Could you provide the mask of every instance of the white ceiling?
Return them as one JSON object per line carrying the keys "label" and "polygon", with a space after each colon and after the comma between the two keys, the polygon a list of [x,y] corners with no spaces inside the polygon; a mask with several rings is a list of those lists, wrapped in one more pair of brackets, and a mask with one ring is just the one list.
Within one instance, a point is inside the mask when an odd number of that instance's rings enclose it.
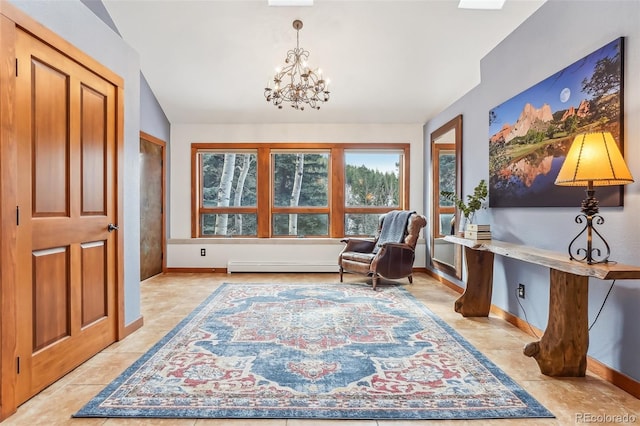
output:
{"label": "white ceiling", "polygon": [[[142,71],[172,124],[183,123],[425,123],[474,87],[480,82],[480,59],[532,14],[546,0],[507,0],[501,10],[480,10],[458,9],[456,0],[369,1],[359,0],[316,0],[312,7],[275,7],[267,5],[267,0],[102,0],[125,41],[139,53]],[[297,111],[286,106],[281,110],[267,103],[263,95],[265,85],[276,67],[283,64],[287,50],[295,47],[296,33],[292,26],[293,19],[301,19],[305,25],[300,32],[300,46],[310,51],[309,66],[322,68],[325,76],[331,79],[331,99],[318,110]]]}

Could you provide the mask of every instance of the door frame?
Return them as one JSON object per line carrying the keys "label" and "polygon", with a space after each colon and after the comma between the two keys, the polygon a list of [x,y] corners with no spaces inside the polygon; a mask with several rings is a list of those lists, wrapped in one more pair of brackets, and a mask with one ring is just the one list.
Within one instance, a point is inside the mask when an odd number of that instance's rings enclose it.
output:
{"label": "door frame", "polygon": [[161,181],[162,202],[161,207],[162,211],[161,215],[162,229],[161,233],[162,255],[162,272],[167,273],[166,260],[167,256],[166,255],[166,203],[166,142],[163,140],[149,134],[141,130],[139,138],[154,144],[160,146],[161,150],[162,172]]}
{"label": "door frame", "polygon": [[121,187],[124,175],[124,80],[119,76],[8,2],[0,1],[0,206],[0,332],[0,422],[17,410],[15,391],[17,365],[16,354],[17,328],[16,313],[17,230],[18,206],[17,133],[15,112],[16,96],[16,59],[15,50],[17,29],[19,28],[64,54],[71,59],[89,69],[114,85],[116,89],[116,199],[117,223],[121,224],[121,230],[116,237],[116,294],[117,340],[121,340],[140,326],[142,321],[137,321],[126,327],[124,321],[124,240],[123,236],[124,213],[122,208],[124,199],[124,195]]}

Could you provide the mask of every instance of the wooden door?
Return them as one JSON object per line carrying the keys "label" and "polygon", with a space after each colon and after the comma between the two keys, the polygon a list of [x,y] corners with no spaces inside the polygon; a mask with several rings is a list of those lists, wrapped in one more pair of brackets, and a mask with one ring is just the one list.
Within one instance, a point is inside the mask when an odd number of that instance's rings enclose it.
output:
{"label": "wooden door", "polygon": [[165,224],[164,217],[164,156],[165,142],[146,134],[141,134],[140,143],[140,276],[142,281],[163,272],[164,254],[164,228]]}
{"label": "wooden door", "polygon": [[16,43],[17,73],[16,81],[18,152],[19,223],[17,229],[17,340],[18,372],[16,386],[16,401],[20,404],[116,340],[117,328],[116,294],[117,274],[117,232],[109,232],[116,220],[116,87],[72,60],[22,31],[18,31]]}

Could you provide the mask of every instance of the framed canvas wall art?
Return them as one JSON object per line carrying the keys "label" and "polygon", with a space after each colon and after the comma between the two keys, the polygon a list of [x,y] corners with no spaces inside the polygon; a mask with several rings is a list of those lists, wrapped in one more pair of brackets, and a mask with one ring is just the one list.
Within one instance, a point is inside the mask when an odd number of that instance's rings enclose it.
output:
{"label": "framed canvas wall art", "polygon": [[[579,206],[584,196],[584,188],[555,186],[554,182],[571,144],[577,134],[603,130],[611,132],[622,151],[623,85],[623,38],[618,38],[489,111],[489,207],[532,207]],[[622,186],[598,188],[598,198],[601,206],[620,206],[623,202]]]}

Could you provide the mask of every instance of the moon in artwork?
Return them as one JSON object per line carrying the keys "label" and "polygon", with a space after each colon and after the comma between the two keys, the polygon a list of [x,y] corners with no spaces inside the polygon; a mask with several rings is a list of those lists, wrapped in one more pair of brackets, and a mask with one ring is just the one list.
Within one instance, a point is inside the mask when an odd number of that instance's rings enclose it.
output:
{"label": "moon in artwork", "polygon": [[567,102],[569,100],[571,93],[570,89],[566,87],[560,92],[560,101],[563,103]]}

